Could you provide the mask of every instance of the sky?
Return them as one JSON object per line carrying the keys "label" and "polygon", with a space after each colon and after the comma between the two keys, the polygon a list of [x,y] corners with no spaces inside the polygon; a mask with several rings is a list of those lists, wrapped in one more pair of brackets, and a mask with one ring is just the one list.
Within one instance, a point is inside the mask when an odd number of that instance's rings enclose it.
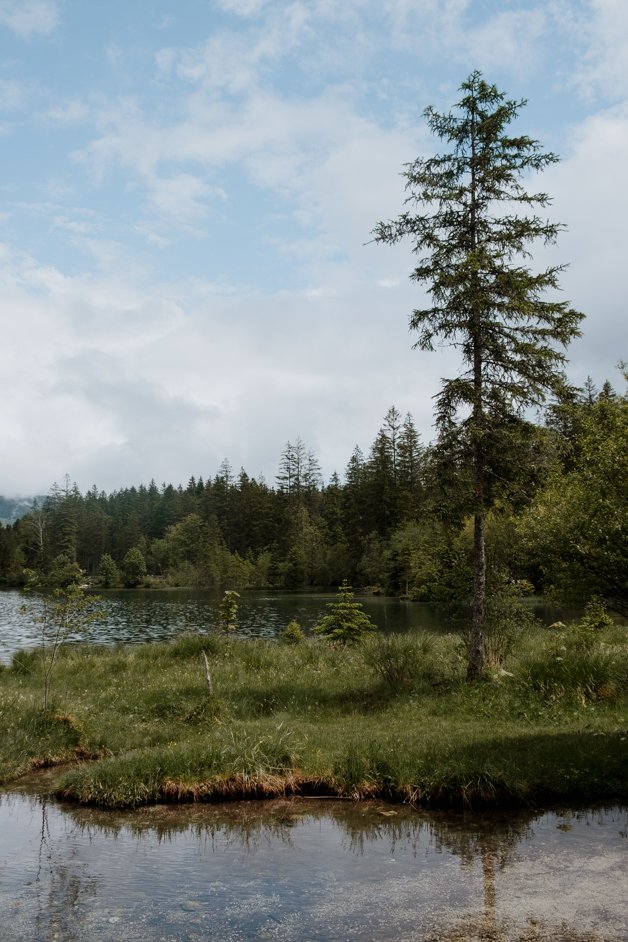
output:
{"label": "sky", "polygon": [[300,437],[320,461],[324,477],[343,472],[356,444],[367,452],[390,406],[412,415],[425,443],[433,439],[433,400],[442,378],[459,372],[458,354],[450,349],[415,351],[407,320],[426,294],[408,278],[414,262],[409,246],[372,243],[373,226],[403,211],[405,162],[443,150],[422,118],[426,105],[447,112],[459,98],[459,86],[474,68],[513,99],[527,99],[516,126],[562,159],[529,184],[552,195],[550,218],[567,226],[555,247],[534,249],[533,268],[565,262],[561,296],[586,315],[582,337],[568,348],[570,381],[621,384],[617,363],[628,358],[625,301],[628,261],[628,3],[622,0],[166,0],[0,0],[0,494],[9,497],[43,494],[67,476],[84,491],[93,485],[107,492],[151,481],[185,485],[190,477],[213,477],[223,460],[273,484],[284,445]]}

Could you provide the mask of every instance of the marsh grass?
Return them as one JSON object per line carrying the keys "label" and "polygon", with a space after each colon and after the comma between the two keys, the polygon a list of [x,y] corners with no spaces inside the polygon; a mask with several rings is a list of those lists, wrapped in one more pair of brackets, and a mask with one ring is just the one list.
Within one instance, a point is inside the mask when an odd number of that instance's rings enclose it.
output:
{"label": "marsh grass", "polygon": [[625,636],[620,636],[614,628],[609,629],[603,637],[600,632],[591,630],[588,623],[582,622],[555,632],[540,651],[530,647],[520,656],[519,667],[522,682],[546,699],[555,701],[562,700],[589,703],[597,701],[614,701],[625,696],[628,686],[628,653]]}
{"label": "marsh grass", "polygon": [[443,656],[442,645],[438,647],[434,636],[424,632],[407,635],[394,634],[375,636],[364,647],[365,664],[375,676],[381,678],[382,684],[392,693],[428,685],[434,686],[452,677],[455,658],[450,650],[448,658]]}
{"label": "marsh grass", "polygon": [[[454,805],[624,797],[628,786],[628,647],[622,630],[607,628],[592,632],[537,630],[523,633],[508,660],[482,683],[466,684],[464,654],[456,636],[374,636],[355,646],[334,646],[321,639],[292,645],[220,635],[187,634],[167,643],[106,648],[71,645],[62,647],[56,668],[55,699],[46,712],[40,709],[36,665],[30,654],[16,654],[10,667],[0,671],[0,777],[5,783],[43,765],[74,761],[72,769],[60,769],[55,788],[65,798],[110,807],[131,807],[155,801],[208,800],[310,793],[366,797],[378,795],[406,801]],[[203,651],[212,673],[212,693],[204,680]]]}

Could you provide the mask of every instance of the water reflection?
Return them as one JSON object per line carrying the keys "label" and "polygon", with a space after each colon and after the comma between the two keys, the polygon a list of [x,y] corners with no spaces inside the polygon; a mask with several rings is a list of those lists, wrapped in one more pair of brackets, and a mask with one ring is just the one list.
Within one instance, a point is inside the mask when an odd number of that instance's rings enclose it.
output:
{"label": "water reflection", "polygon": [[628,811],[615,808],[566,813],[476,816],[430,815],[376,803],[357,805],[332,801],[296,800],[223,806],[154,807],[124,814],[61,806],[31,794],[0,795],[0,910],[5,916],[3,941],[113,942],[271,939],[330,942],[341,939],[386,942],[394,940],[537,942],[544,940],[627,940],[624,912],[628,869]]}

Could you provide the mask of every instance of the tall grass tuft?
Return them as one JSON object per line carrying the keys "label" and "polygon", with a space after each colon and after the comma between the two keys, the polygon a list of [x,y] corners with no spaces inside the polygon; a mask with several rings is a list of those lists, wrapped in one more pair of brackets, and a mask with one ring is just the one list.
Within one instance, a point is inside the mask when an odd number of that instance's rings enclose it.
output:
{"label": "tall grass tuft", "polygon": [[552,635],[549,642],[523,655],[519,662],[519,675],[523,683],[546,699],[557,701],[569,699],[581,702],[623,700],[628,694],[628,644],[607,644],[585,623],[578,623]]}
{"label": "tall grass tuft", "polygon": [[393,693],[441,682],[444,678],[443,664],[438,661],[434,637],[424,632],[404,635],[394,634],[376,636],[366,643],[364,649],[364,658],[367,666],[389,691]]}

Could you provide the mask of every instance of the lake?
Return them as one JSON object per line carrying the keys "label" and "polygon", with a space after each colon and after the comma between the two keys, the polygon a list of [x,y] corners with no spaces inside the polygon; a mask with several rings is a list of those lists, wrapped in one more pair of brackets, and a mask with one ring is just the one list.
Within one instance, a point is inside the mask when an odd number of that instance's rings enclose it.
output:
{"label": "lake", "polygon": [[177,807],[157,806],[122,814],[62,805],[24,791],[0,794],[0,906],[3,942],[243,942],[248,939],[293,942],[411,942],[525,942],[627,942],[626,891],[628,884],[628,807],[483,815],[428,814],[405,807],[307,799]]}
{"label": "lake", "polygon": [[[204,590],[175,589],[161,590],[108,591],[99,593],[103,603],[104,618],[91,628],[86,638],[75,637],[71,640],[90,640],[101,643],[156,641],[170,638],[182,632],[192,630],[209,631],[218,627],[218,605],[223,593]],[[239,630],[244,636],[272,638],[282,633],[290,620],[295,618],[307,632],[326,611],[326,604],[335,599],[335,590],[324,592],[293,593],[276,591],[242,591],[239,601]],[[403,632],[423,628],[431,630],[445,630],[446,626],[435,609],[425,604],[405,602],[390,597],[366,596],[359,599],[379,630]],[[36,606],[38,596],[14,590],[1,590],[0,595],[0,662],[8,663],[15,650],[37,645],[37,628],[19,611],[25,603]]]}
{"label": "lake", "polygon": [[[57,803],[45,797],[46,776],[0,793],[0,911],[3,916],[1,942],[230,942],[273,940],[284,942],[578,942],[628,942],[626,891],[628,884],[628,807],[458,815],[417,811],[403,806],[310,799],[174,807],[156,806],[121,814]],[[105,617],[88,637],[106,643],[163,639],[186,630],[213,630],[219,594],[187,590],[103,593]],[[239,605],[242,630],[249,636],[273,637],[295,616],[306,629],[313,625],[335,593],[302,594],[243,592]],[[382,630],[445,629],[430,607],[377,597],[363,599],[365,608]],[[0,591],[0,655],[6,662],[14,649],[36,643],[36,630],[19,614],[23,593]]]}

